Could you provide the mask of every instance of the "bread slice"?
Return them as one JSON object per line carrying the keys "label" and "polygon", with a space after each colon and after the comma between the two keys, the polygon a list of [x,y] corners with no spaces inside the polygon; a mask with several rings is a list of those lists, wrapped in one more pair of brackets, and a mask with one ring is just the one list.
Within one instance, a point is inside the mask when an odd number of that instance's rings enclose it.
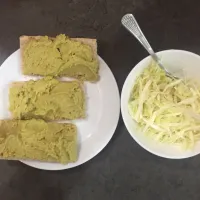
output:
{"label": "bread slice", "polygon": [[50,122],[48,123],[42,120],[31,119],[33,120],[0,120],[0,159],[19,160],[17,159],[32,160],[36,160],[46,162],[57,162],[64,163],[75,162],[77,159],[77,130],[75,125],[71,124]]}
{"label": "bread slice", "polygon": [[[93,77],[89,76],[83,72],[82,72],[80,67],[80,71],[77,71],[77,74],[68,74],[66,71],[66,74],[56,74],[55,71],[52,75],[52,73],[48,73],[48,69],[46,72],[46,74],[38,74],[33,66],[32,70],[31,68],[31,73],[27,72],[26,67],[27,69],[27,67],[24,61],[24,54],[26,46],[30,41],[38,41],[42,36],[25,36],[25,35],[20,37],[20,41],[21,59],[21,65],[23,74],[28,75],[40,75],[45,76],[49,75],[54,76],[59,76],[68,77],[77,78],[81,80],[86,81],[96,82],[99,78],[99,73],[98,75],[99,67],[98,65],[97,68],[98,69],[93,69],[88,66],[89,72],[90,74],[90,71],[93,71],[94,75]],[[97,41],[96,39],[84,38],[69,38],[72,40],[77,41],[81,43],[85,44],[91,47],[93,54],[93,59],[98,61],[97,48]],[[49,39],[54,40],[56,38],[48,37]],[[40,67],[42,67],[41,65]],[[30,67],[29,68],[30,70]]]}
{"label": "bread slice", "polygon": [[32,119],[32,118],[48,120],[61,120],[65,119],[70,120],[77,119],[85,117],[85,98],[83,88],[81,83],[77,81],[60,81],[51,77],[46,77],[36,81],[16,82],[12,83],[9,93],[9,102],[10,104],[9,109],[14,119]]}

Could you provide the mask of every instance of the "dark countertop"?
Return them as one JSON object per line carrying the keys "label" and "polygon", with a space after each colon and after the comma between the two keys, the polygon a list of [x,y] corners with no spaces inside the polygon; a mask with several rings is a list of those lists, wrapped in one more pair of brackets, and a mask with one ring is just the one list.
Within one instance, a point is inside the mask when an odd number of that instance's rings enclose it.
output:
{"label": "dark countertop", "polygon": [[[200,25],[199,27],[200,13],[199,9],[200,5],[200,0],[150,0],[0,0],[0,64],[13,52],[19,48],[19,44],[18,37],[23,34],[32,35],[46,35],[54,36],[60,33],[65,33],[71,36],[96,37],[98,39],[99,51],[100,56],[105,60],[112,70],[117,80],[120,91],[127,75],[135,64],[147,55],[145,51],[135,39],[120,26],[120,19],[126,13],[131,12],[135,15],[141,26],[144,32],[156,51],[172,48],[175,49],[185,49],[200,54]],[[114,136],[108,146],[97,156],[88,162],[76,168],[68,170],[55,172],[38,170],[27,166],[17,161],[0,161],[0,200],[103,200],[158,200],[199,200],[200,196],[200,156],[183,160],[170,160],[157,157],[149,153],[138,145],[130,136],[120,118],[119,124]]]}

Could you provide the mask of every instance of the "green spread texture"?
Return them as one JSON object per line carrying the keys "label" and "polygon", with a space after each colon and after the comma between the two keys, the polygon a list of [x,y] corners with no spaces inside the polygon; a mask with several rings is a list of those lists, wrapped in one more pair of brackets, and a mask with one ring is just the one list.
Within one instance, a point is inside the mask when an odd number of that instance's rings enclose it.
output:
{"label": "green spread texture", "polygon": [[77,81],[65,82],[67,81],[59,81],[51,77],[45,77],[45,78],[35,81],[32,80],[30,81],[20,83],[20,82],[14,84],[10,89],[9,95],[10,105],[10,110],[12,114],[15,119],[25,119],[40,118],[45,120],[74,119],[81,118],[85,117],[85,102],[84,93],[80,83]]}
{"label": "green spread texture", "polygon": [[27,159],[44,161],[53,162],[58,162],[62,163],[75,162],[77,159],[77,135],[76,126],[72,124],[60,123],[47,123],[42,120],[32,119],[34,120],[4,120],[0,122],[0,153],[1,157],[8,159]]}
{"label": "green spread texture", "polygon": [[92,49],[89,45],[83,43],[69,38],[62,34],[57,36],[57,37],[53,39],[46,36],[42,36],[38,39],[32,38],[26,43],[22,52],[23,68],[23,73],[26,75],[30,75],[55,76],[65,76],[77,78],[85,81],[86,80],[94,82],[98,80],[99,76],[98,75],[99,66],[97,58]]}

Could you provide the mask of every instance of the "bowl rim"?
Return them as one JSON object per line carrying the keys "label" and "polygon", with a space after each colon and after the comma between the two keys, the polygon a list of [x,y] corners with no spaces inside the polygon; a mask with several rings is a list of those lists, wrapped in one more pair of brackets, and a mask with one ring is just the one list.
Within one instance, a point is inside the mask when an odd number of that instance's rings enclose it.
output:
{"label": "bowl rim", "polygon": [[[146,61],[146,60],[150,59],[151,56],[150,55],[144,58],[135,65],[134,66],[129,73],[124,82],[121,93],[121,108],[122,118],[126,128],[128,132],[131,136],[136,142],[137,143],[144,149],[150,153],[163,158],[172,159],[184,159],[192,157],[197,155],[200,154],[200,152],[196,152],[193,154],[188,155],[184,156],[185,155],[179,156],[169,156],[162,154],[164,153],[159,153],[150,149],[148,146],[142,144],[131,132],[132,132],[129,127],[128,123],[125,118],[125,114],[124,105],[125,102],[124,97],[125,90],[127,86],[129,80],[132,75],[136,69],[141,63]],[[189,51],[177,49],[166,49],[168,50],[163,50],[155,53],[159,55],[160,54],[171,52],[181,53],[188,54],[197,58],[200,60],[200,55],[194,53]]]}

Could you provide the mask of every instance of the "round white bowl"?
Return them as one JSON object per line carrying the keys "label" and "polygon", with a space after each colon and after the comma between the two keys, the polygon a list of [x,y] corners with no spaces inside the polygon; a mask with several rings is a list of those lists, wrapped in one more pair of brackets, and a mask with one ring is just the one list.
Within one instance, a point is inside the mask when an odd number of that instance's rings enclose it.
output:
{"label": "round white bowl", "polygon": [[[146,136],[138,130],[137,123],[133,120],[129,114],[128,109],[128,101],[136,79],[150,63],[152,57],[148,56],[138,63],[132,70],[129,74],[124,83],[121,95],[121,110],[123,119],[126,127],[128,131],[133,138],[138,144],[151,153],[161,157],[173,159],[181,159],[191,157],[196,155],[200,153],[200,142],[196,143],[194,149],[190,150],[184,151],[179,147],[174,145],[164,144],[155,141],[151,138]],[[180,76],[184,74],[187,77],[195,79],[200,80],[200,56],[193,53],[181,50],[166,50],[157,53],[165,67],[170,71],[174,73],[179,74]]]}

